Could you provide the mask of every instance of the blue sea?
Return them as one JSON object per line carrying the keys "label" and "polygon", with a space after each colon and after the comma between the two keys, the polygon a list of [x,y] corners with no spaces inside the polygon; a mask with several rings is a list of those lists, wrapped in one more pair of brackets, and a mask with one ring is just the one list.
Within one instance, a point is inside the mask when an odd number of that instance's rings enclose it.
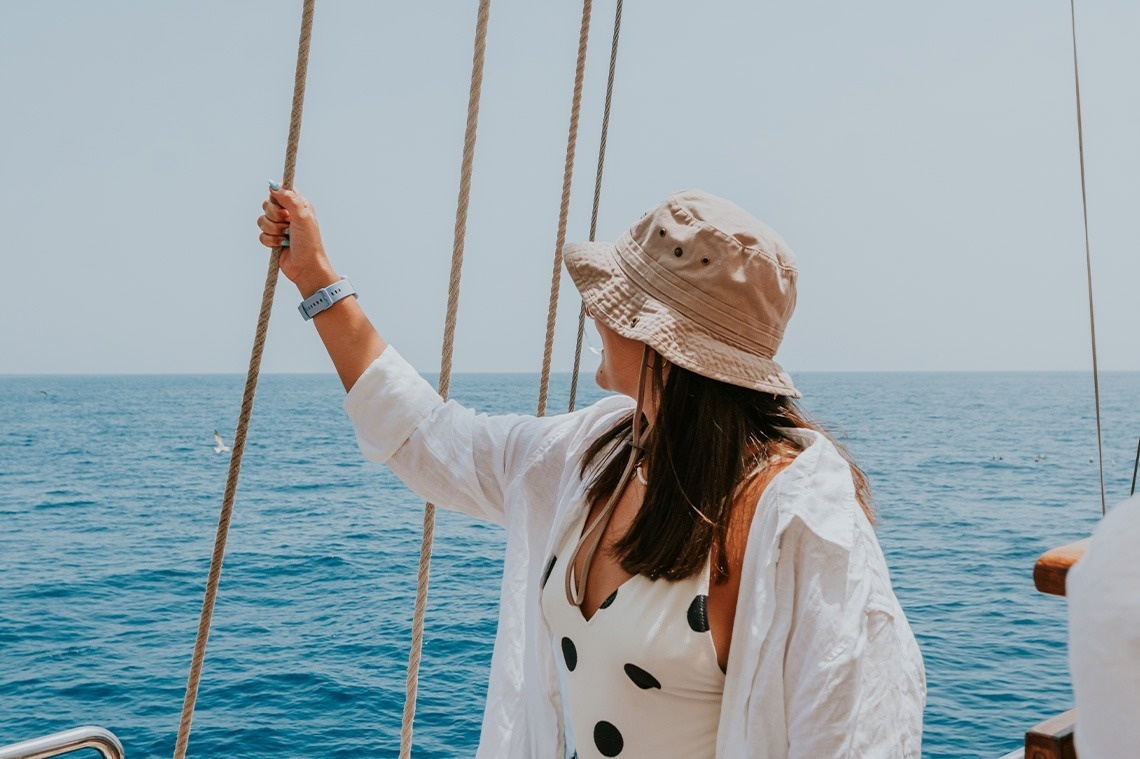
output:
{"label": "blue sea", "polygon": [[[231,440],[244,378],[238,376],[0,376],[0,745],[84,724],[104,725],[121,737],[130,758],[171,756],[229,459],[212,451],[214,428]],[[924,653],[929,686],[924,745],[926,757],[997,757],[1018,746],[1027,727],[1072,705],[1065,655],[1066,601],[1035,592],[1031,569],[1040,552],[1090,533],[1100,514],[1091,378],[1084,374],[843,374],[799,374],[807,408],[847,444],[872,479],[881,541],[897,591]],[[270,376],[259,387],[190,744],[192,757],[391,757],[397,753],[423,505],[385,469],[362,460],[341,405],[342,389],[332,375]],[[438,521],[415,740],[418,757],[471,756],[477,743],[495,623],[503,541],[499,528],[441,511]],[[1140,373],[1102,376],[1107,485],[1110,505],[1127,494],[1140,427]],[[458,375],[452,396],[489,413],[533,409],[538,377],[527,375]],[[565,407],[568,379],[556,378],[551,407]]]}

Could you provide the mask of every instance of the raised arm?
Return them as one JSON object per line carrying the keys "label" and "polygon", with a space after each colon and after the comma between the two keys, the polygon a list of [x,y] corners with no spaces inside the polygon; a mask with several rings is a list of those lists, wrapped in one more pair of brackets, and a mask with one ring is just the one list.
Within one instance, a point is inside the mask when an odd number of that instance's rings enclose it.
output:
{"label": "raised arm", "polygon": [[[498,522],[506,521],[506,489],[525,466],[543,467],[551,490],[543,490],[528,508],[542,519],[551,520],[555,503],[553,491],[567,465],[566,451],[583,427],[589,428],[601,414],[622,412],[623,402],[554,417],[480,415],[455,403],[444,403],[436,391],[385,342],[369,321],[354,297],[340,300],[312,318],[348,394],[345,405],[364,455],[379,463],[385,463],[413,490],[439,505]],[[290,190],[271,190],[258,222],[261,243],[268,247],[283,246],[279,261],[281,272],[296,285],[303,300],[339,279],[324,249],[313,208],[298,192]]]}
{"label": "raised arm", "polygon": [[[264,214],[257,220],[261,231],[260,242],[267,247],[284,246],[279,259],[281,272],[296,285],[302,299],[307,299],[321,289],[340,280],[331,264],[324,248],[314,210],[304,197],[295,191],[270,189],[270,198],[263,204]],[[339,301],[329,308],[315,315],[313,321],[346,391],[351,389],[362,374],[385,349],[387,344],[365,315],[356,298],[350,297]]]}

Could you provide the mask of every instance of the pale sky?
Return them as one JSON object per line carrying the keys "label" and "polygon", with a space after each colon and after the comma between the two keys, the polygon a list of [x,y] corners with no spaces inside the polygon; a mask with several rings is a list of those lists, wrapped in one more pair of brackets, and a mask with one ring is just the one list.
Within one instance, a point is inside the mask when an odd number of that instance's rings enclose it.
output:
{"label": "pale sky", "polygon": [[[799,257],[799,307],[777,358],[792,372],[811,370],[1088,370],[1090,358],[1068,3],[1063,0],[959,0],[955,2],[695,2],[628,0],[625,11],[598,237],[611,240],[669,192],[696,186],[730,198],[779,230]],[[102,2],[5,2],[0,30],[0,232],[5,325],[0,331],[0,373],[245,372],[267,260],[255,227],[267,180],[281,177],[300,12],[300,0]],[[438,369],[476,6],[475,0],[392,3],[318,0],[296,186],[316,205],[333,264],[353,280],[375,325],[423,372]],[[455,362],[456,371],[537,371],[540,364],[581,4],[493,0]],[[1140,370],[1140,254],[1133,222],[1140,207],[1140,4],[1130,0],[1080,0],[1078,18],[1098,342],[1102,368]],[[586,238],[614,2],[599,0],[595,7],[569,238]],[[262,370],[269,372],[331,371],[314,330],[298,316],[296,289],[282,278]],[[565,277],[554,369],[570,368],[578,300]]]}

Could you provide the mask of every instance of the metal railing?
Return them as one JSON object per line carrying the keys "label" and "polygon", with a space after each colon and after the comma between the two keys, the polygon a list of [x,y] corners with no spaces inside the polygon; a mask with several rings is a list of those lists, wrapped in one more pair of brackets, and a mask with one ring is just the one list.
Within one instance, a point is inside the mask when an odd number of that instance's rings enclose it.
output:
{"label": "metal railing", "polygon": [[0,759],[46,759],[79,750],[89,748],[98,751],[104,759],[124,759],[125,754],[122,745],[115,735],[106,729],[95,726],[84,726],[5,746],[0,747]]}

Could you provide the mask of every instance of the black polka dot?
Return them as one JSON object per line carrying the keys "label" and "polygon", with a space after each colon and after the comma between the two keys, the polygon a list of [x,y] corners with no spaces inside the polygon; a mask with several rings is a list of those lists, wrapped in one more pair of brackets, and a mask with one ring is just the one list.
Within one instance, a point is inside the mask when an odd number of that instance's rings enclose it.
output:
{"label": "black polka dot", "polygon": [[607,757],[614,757],[621,753],[624,747],[624,740],[619,730],[613,724],[606,721],[599,721],[594,728],[594,742],[601,754]]}
{"label": "black polka dot", "polygon": [[563,637],[561,641],[561,645],[567,668],[571,672],[575,670],[577,662],[577,652],[574,643],[567,637]]}
{"label": "black polka dot", "polygon": [[707,595],[697,595],[690,605],[687,612],[687,617],[688,623],[692,630],[699,633],[708,632],[710,628],[708,617],[708,599]]}
{"label": "black polka dot", "polygon": [[600,604],[599,609],[604,609],[609,607],[613,603],[616,598],[618,590],[616,589]]}
{"label": "black polka dot", "polygon": [[541,588],[544,589],[548,581],[558,557],[553,555],[549,560],[544,570],[541,582]]}
{"label": "black polka dot", "polygon": [[652,675],[643,669],[631,663],[624,664],[624,671],[634,684],[643,689],[661,688],[660,682]]}

